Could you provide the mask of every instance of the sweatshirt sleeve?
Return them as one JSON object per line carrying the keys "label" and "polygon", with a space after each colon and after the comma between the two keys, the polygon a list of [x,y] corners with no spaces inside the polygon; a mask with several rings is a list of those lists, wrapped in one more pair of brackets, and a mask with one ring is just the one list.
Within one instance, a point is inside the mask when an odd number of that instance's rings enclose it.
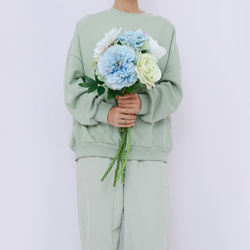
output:
{"label": "sweatshirt sleeve", "polygon": [[98,96],[97,91],[89,93],[87,92],[88,88],[85,88],[78,85],[79,83],[83,83],[85,75],[79,38],[76,24],[72,40],[68,50],[65,68],[64,73],[64,102],[68,110],[72,114],[73,118],[83,125],[96,125],[100,122],[107,123],[108,112],[112,108],[113,104],[105,102],[103,96],[105,95]]}
{"label": "sweatshirt sleeve", "polygon": [[181,68],[179,54],[177,45],[176,40],[176,31],[174,25],[168,55],[168,60],[161,78],[159,81],[159,84],[157,84],[145,93],[139,94],[141,101],[141,109],[139,113],[137,113],[143,121],[151,123],[167,117],[172,113],[176,111],[182,99],[183,95],[183,90],[181,84]]}

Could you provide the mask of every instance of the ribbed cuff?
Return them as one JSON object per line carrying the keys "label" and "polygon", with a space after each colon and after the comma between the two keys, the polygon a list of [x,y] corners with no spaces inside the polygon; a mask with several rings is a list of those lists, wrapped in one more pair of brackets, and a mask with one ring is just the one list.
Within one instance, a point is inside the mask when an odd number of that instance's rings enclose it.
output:
{"label": "ribbed cuff", "polygon": [[138,93],[140,94],[137,94],[139,97],[141,101],[141,108],[139,112],[139,113],[136,114],[138,115],[144,115],[148,113],[149,113],[150,109],[150,100],[148,94]]}
{"label": "ribbed cuff", "polygon": [[108,113],[110,109],[111,109],[113,105],[114,106],[113,104],[105,102],[106,101],[101,101],[98,105],[96,114],[95,115],[95,120],[99,122],[108,123],[107,117],[108,119]]}

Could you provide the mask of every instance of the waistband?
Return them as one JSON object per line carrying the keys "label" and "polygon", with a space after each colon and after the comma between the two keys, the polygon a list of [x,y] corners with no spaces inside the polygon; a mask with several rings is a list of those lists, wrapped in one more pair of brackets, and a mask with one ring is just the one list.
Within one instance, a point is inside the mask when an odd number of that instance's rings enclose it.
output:
{"label": "waistband", "polygon": [[[110,145],[112,144],[94,143],[89,143],[85,144],[77,144],[72,148],[70,148],[74,151],[75,157],[75,161],[82,157],[96,156],[113,158],[117,152],[118,148],[118,146]],[[150,147],[134,146],[130,146],[130,152],[129,150],[128,160],[145,160],[162,161],[168,163],[168,155],[170,151],[170,149],[161,147]]]}

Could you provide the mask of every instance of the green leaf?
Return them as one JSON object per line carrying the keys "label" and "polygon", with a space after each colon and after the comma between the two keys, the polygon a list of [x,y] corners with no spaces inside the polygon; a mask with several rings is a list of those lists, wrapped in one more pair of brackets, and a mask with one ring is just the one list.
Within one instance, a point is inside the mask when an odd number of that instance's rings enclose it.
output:
{"label": "green leaf", "polygon": [[87,83],[79,83],[78,85],[82,87],[89,87],[85,85]]}
{"label": "green leaf", "polygon": [[124,96],[124,95],[126,92],[126,87],[120,90],[115,90],[115,94],[120,96]]}
{"label": "green leaf", "polygon": [[95,79],[98,84],[102,85],[104,82],[100,81],[98,78],[96,74],[95,75]]}
{"label": "green leaf", "polygon": [[103,94],[105,92],[105,88],[100,86],[98,86],[97,91],[99,96]]}
{"label": "green leaf", "polygon": [[93,84],[88,82],[86,82],[78,84],[82,87],[89,87],[93,86]]}
{"label": "green leaf", "polygon": [[131,86],[127,88],[127,93],[133,93],[135,88],[135,84],[131,85]]}
{"label": "green leaf", "polygon": [[88,88],[88,93],[95,91],[97,88],[97,86],[92,86]]}
{"label": "green leaf", "polygon": [[88,82],[94,84],[92,85],[97,85],[98,84],[95,80],[91,78],[86,75],[83,77],[85,78],[85,82]]}
{"label": "green leaf", "polygon": [[116,95],[116,92],[113,90],[109,88],[108,91],[107,99],[109,100],[110,99],[115,99]]}

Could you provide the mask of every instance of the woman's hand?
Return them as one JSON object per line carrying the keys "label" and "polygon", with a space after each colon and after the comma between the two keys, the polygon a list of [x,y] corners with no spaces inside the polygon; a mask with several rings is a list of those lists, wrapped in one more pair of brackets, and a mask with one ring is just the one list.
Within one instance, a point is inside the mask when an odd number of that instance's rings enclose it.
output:
{"label": "woman's hand", "polygon": [[123,95],[125,96],[116,96],[116,98],[118,102],[118,106],[121,107],[127,108],[130,110],[127,112],[136,114],[140,111],[141,105],[141,101],[137,93],[127,93]]}
{"label": "woman's hand", "polygon": [[131,127],[134,125],[136,118],[136,114],[140,111],[141,105],[141,101],[137,94],[138,93],[127,93],[123,96],[117,96],[116,100],[117,98],[118,105],[111,108],[108,114],[108,123],[116,127]]}

